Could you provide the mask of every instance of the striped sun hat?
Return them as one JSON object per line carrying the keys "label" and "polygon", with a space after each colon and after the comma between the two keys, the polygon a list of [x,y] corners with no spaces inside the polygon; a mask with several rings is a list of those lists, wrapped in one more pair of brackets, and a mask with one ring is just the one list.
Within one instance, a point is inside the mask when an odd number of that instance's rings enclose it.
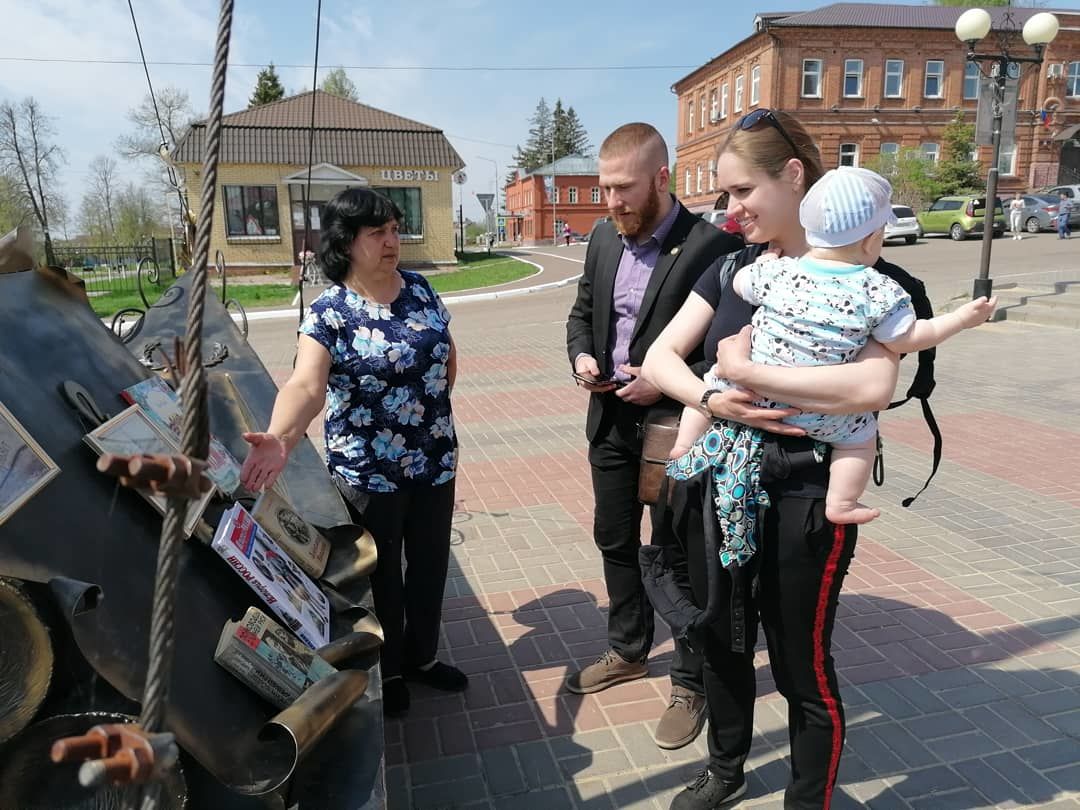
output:
{"label": "striped sun hat", "polygon": [[870,170],[853,167],[842,167],[828,171],[811,187],[800,204],[800,221],[806,232],[807,243],[812,247],[833,248],[855,244],[884,226],[897,222],[891,206],[891,185],[884,177]]}

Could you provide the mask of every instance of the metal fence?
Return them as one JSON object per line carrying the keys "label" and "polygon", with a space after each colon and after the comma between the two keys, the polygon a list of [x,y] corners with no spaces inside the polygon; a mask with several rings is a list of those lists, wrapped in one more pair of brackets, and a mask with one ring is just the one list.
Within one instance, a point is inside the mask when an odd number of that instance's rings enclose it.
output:
{"label": "metal fence", "polygon": [[156,238],[140,244],[123,246],[60,246],[53,248],[56,262],[83,280],[88,295],[125,294],[137,294],[139,285],[138,274],[142,271],[142,284],[170,284],[177,274],[177,246],[171,238]]}

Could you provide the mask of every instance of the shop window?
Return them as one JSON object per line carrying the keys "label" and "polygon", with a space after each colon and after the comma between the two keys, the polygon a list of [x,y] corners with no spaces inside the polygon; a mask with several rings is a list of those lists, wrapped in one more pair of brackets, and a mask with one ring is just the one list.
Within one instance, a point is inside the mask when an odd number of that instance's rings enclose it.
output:
{"label": "shop window", "polygon": [[224,186],[224,191],[227,226],[227,235],[231,237],[254,236],[279,236],[279,222],[276,186]]}
{"label": "shop window", "polygon": [[404,220],[401,224],[401,237],[423,237],[423,214],[421,189],[409,187],[379,187],[372,189],[390,199],[404,212]]}

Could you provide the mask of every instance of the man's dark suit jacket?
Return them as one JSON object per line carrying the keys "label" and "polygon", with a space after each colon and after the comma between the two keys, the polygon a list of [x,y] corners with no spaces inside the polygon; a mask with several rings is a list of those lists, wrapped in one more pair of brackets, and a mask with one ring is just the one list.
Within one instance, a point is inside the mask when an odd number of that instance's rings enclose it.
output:
{"label": "man's dark suit jacket", "polygon": [[[650,345],[682,306],[700,276],[718,258],[743,246],[741,239],[723,232],[686,210],[679,202],[679,212],[664,243],[646,288],[629,347],[629,365],[640,366]],[[613,375],[608,343],[612,328],[614,284],[624,245],[613,224],[608,222],[595,227],[588,246],[584,270],[578,286],[578,293],[567,322],[567,346],[571,367],[579,354],[588,354],[596,358],[603,380]],[[613,393],[591,395],[586,425],[586,436],[591,443],[597,435],[606,411],[612,414],[619,403]],[[676,413],[682,406],[665,397],[653,407]],[[700,346],[686,360],[692,367],[703,359]],[[642,408],[640,417],[644,418],[646,408]]]}

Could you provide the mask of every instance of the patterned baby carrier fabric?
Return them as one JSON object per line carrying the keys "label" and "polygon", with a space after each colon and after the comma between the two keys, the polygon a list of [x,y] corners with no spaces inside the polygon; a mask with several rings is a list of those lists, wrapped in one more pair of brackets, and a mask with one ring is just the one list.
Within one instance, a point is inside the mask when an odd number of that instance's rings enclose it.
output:
{"label": "patterned baby carrier fabric", "polygon": [[726,568],[742,566],[751,560],[757,549],[756,534],[760,517],[770,505],[769,497],[760,484],[761,461],[763,446],[761,431],[727,420],[716,420],[683,456],[668,462],[667,473],[671,479],[686,481],[710,469],[713,481],[714,505],[721,532],[719,553],[721,564]]}

